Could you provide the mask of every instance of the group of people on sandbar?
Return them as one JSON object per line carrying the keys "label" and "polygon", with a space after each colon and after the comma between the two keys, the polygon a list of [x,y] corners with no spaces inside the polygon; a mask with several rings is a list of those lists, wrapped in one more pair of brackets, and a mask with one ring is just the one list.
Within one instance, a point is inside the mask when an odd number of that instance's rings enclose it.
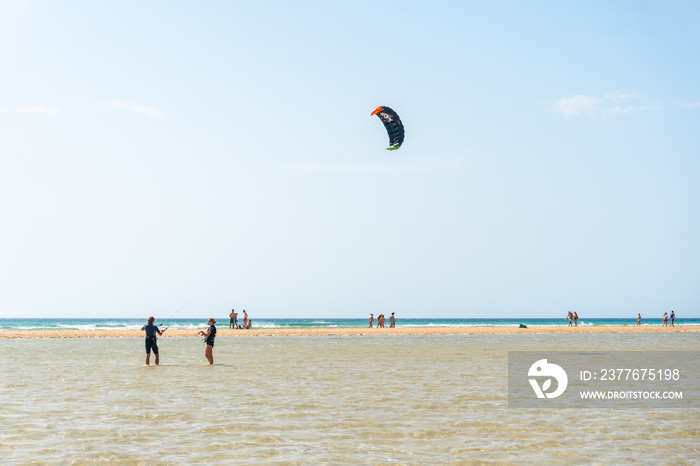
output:
{"label": "group of people on sandbar", "polygon": [[[157,336],[161,336],[167,329],[160,330],[154,323],[155,319],[152,316],[147,319],[147,324],[140,329],[146,332],[145,346],[146,352],[146,365],[150,365],[150,357],[152,351],[155,356],[155,364],[159,366],[159,350],[157,344]],[[203,336],[206,344],[205,349],[205,356],[211,366],[213,363],[213,348],[217,330],[215,325],[217,321],[213,318],[209,318],[207,322],[208,328],[205,332],[204,330],[198,332],[198,335]]]}
{"label": "group of people on sandbar", "polygon": [[[675,313],[672,309],[670,316],[669,316],[667,312],[664,313],[662,319],[662,326],[665,326],[663,327],[669,326],[668,322],[670,317],[670,328],[671,327],[675,327],[675,323],[676,317]],[[638,314],[636,326],[641,326],[641,322],[642,320],[641,315],[639,312]]]}
{"label": "group of people on sandbar", "polygon": [[243,321],[243,325],[238,324],[238,312],[237,314],[233,308],[229,315],[230,319],[229,326],[230,329],[252,329],[252,320],[248,318],[248,315],[245,309],[243,311],[244,316]]}
{"label": "group of people on sandbar", "polygon": [[[383,314],[380,314],[377,318],[377,328],[384,328],[385,322],[385,318]],[[393,311],[389,318],[390,328],[395,328],[396,320]],[[370,314],[369,323],[369,328],[373,328],[374,324],[374,318],[373,314]]]}
{"label": "group of people on sandbar", "polygon": [[[675,328],[675,323],[676,317],[675,313],[672,309],[670,316],[665,312],[662,318],[663,322],[662,326],[669,326],[668,322],[670,318],[670,326]],[[576,312],[569,311],[566,318],[569,322],[568,326],[577,326],[578,316]],[[642,317],[639,312],[636,323],[636,326],[641,326]]]}
{"label": "group of people on sandbar", "polygon": [[572,325],[577,327],[578,325],[578,317],[577,312],[573,312],[569,311],[566,319],[570,322],[569,323],[568,326],[571,327]]}

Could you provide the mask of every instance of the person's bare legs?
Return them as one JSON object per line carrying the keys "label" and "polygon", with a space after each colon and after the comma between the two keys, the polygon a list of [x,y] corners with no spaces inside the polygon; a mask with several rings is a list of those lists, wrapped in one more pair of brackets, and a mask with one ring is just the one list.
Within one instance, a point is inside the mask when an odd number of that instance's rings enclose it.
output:
{"label": "person's bare legs", "polygon": [[155,355],[155,365],[159,365],[159,355],[157,352]]}
{"label": "person's bare legs", "polygon": [[210,365],[213,365],[213,347],[209,345],[206,345],[205,356],[208,361],[209,361]]}
{"label": "person's bare legs", "polygon": [[151,356],[150,352],[149,353],[148,352],[146,356],[146,360],[145,364],[147,365],[150,365],[150,354]]}

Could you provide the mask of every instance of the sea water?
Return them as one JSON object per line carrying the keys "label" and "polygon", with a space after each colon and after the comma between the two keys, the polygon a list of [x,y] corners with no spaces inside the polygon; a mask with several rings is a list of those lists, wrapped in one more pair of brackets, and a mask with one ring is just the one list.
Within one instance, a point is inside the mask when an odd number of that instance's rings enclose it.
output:
{"label": "sea water", "polygon": [[[147,316],[141,318],[97,318],[93,319],[61,318],[0,318],[0,331],[35,330],[85,330],[108,329],[139,329],[145,324]],[[476,327],[495,326],[500,327],[517,326],[522,323],[531,326],[568,326],[568,320],[562,318],[423,318],[397,319],[397,327]],[[250,314],[254,328],[347,328],[367,326],[369,315],[365,318],[259,318]],[[202,318],[163,318],[156,316],[156,325],[179,329],[201,329],[206,327],[207,317],[213,317],[219,320],[222,325],[228,324],[229,318],[227,314],[220,317],[215,315]],[[609,318],[579,319],[578,326],[636,326],[636,315],[631,318]],[[661,315],[654,318],[643,318],[642,326],[662,326]],[[690,318],[676,319],[676,325],[700,325],[700,318]],[[237,320],[242,324],[243,316],[240,312]],[[387,320],[386,327],[390,313],[384,313]],[[378,314],[375,314],[375,325]]]}
{"label": "sea water", "polygon": [[201,337],[161,337],[161,366],[146,366],[143,338],[0,339],[0,461],[4,464],[91,464],[103,462],[122,464],[319,464],[547,463],[560,464],[620,464],[634,462],[645,464],[697,464],[700,459],[700,418],[698,410],[666,409],[662,403],[655,409],[512,409],[507,404],[507,351],[512,350],[700,350],[700,334],[688,333],[478,335],[254,336],[218,337],[214,349],[215,365],[207,366]]}

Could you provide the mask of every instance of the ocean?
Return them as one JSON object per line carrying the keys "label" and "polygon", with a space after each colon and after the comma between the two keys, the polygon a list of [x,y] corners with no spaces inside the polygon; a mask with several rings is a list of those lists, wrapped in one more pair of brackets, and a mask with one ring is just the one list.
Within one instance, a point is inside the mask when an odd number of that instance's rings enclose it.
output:
{"label": "ocean", "polygon": [[[88,319],[62,318],[58,319],[36,318],[9,318],[0,319],[0,330],[62,330],[129,329],[140,329],[145,323],[146,317],[140,319],[134,318],[108,318]],[[398,317],[396,327],[472,327],[495,326],[517,326],[522,323],[531,326],[565,326],[569,323],[563,317],[555,319],[535,318],[480,319],[437,318],[415,319],[402,319]],[[259,319],[250,314],[253,328],[323,328],[364,327],[368,325],[368,318],[353,319],[345,318],[282,318],[278,319],[268,318]],[[213,315],[202,318],[184,318],[156,319],[157,326],[181,329],[200,329],[205,326],[208,317],[215,317],[221,325],[227,325],[229,321],[228,315],[219,317]],[[636,317],[628,319],[615,318],[603,319],[579,319],[578,326],[629,326],[636,325]],[[676,325],[700,325],[700,318],[685,318],[676,320]],[[642,326],[662,325],[661,317],[642,319]],[[242,323],[242,312],[239,316],[239,323]],[[386,325],[388,327],[388,313]]]}
{"label": "ocean", "polygon": [[[507,351],[524,350],[600,351],[605,350],[700,350],[700,334],[694,332],[646,333],[294,336],[220,336],[215,343],[213,367],[206,364],[201,337],[166,337],[159,339],[161,366],[144,366],[143,338],[56,338],[0,339],[0,407],[0,457],[3,464],[283,464],[697,464],[700,457],[700,416],[697,409],[669,409],[661,402],[657,408],[603,409],[516,409],[507,407]],[[98,323],[64,322],[60,325],[140,325],[140,320],[116,319]],[[201,318],[191,321],[201,327]],[[59,325],[45,320],[41,325]]]}

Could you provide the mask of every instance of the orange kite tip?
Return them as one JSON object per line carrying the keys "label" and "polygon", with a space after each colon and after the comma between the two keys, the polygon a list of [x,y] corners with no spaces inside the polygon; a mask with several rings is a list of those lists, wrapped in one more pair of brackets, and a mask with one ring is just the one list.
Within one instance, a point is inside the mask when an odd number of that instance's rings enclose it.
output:
{"label": "orange kite tip", "polygon": [[371,116],[376,114],[382,111],[383,110],[383,106],[380,106],[376,108],[371,114]]}

